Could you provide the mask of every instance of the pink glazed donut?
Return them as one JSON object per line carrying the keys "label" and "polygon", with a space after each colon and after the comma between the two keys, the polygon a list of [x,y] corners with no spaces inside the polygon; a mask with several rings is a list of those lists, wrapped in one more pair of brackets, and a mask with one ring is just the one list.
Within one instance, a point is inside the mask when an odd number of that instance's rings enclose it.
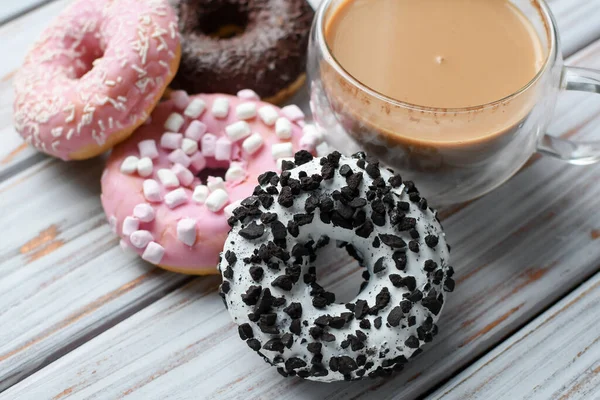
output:
{"label": "pink glazed donut", "polygon": [[[282,109],[260,101],[249,91],[241,91],[238,97],[219,94],[188,96],[184,91],[175,91],[169,101],[159,104],[151,116],[151,123],[140,127],[131,138],[115,147],[109,159],[101,181],[103,207],[111,226],[121,238],[121,247],[134,251],[147,261],[168,270],[195,275],[218,274],[216,266],[230,227],[227,221],[241,200],[251,196],[257,184],[257,177],[265,172],[279,170],[281,161],[292,156],[301,148],[312,150],[321,137],[314,138],[315,131],[311,125],[304,126],[303,114],[297,106],[289,106]],[[210,175],[218,175],[218,170],[224,173],[224,178]]]}
{"label": "pink glazed donut", "polygon": [[176,16],[166,0],[77,0],[72,3],[43,34],[28,55],[15,77],[14,121],[16,129],[27,142],[43,152],[65,160],[90,158],[103,152],[129,136],[147,117],[176,73],[180,58],[180,42]]}

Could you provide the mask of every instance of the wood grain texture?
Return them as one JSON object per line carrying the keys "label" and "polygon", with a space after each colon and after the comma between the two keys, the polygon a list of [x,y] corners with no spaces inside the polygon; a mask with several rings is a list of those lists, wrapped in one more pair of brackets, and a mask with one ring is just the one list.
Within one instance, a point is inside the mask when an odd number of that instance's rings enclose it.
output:
{"label": "wood grain texture", "polygon": [[[155,270],[138,260],[122,254],[104,221],[98,199],[102,160],[66,164],[37,155],[22,145],[9,122],[12,97],[10,70],[0,84],[0,132],[19,141],[3,141],[0,155],[13,155],[0,169],[0,223],[6,228],[0,242],[0,388],[8,387],[104,331],[106,332],[3,393],[2,398],[45,398],[50,394],[59,398],[93,396],[98,398],[117,397],[127,393],[141,398],[198,397],[198,392],[217,398],[251,397],[311,398],[329,396],[333,398],[367,397],[376,391],[378,398],[422,394],[491,347],[597,269],[598,247],[594,237],[600,226],[590,201],[597,193],[598,168],[580,169],[544,159],[533,164],[502,189],[450,216],[445,224],[455,246],[454,256],[461,280],[458,293],[451,299],[442,323],[442,334],[430,350],[405,373],[389,381],[370,381],[349,385],[319,385],[293,380],[283,380],[235,338],[233,327],[214,292],[215,278],[199,279],[132,316],[128,316],[186,282],[188,278]],[[570,100],[561,105],[556,131],[576,137],[594,137],[590,130],[600,109],[589,96],[582,101]],[[8,41],[19,35],[29,35],[29,29],[41,29],[69,0],[59,0],[0,28],[0,40]],[[328,277],[347,288],[349,270],[338,263]],[[592,9],[572,24],[596,29]],[[581,59],[581,65],[592,66],[599,61],[597,46]],[[563,23],[565,45],[578,42]],[[9,58],[0,68],[21,63]],[[24,56],[23,41],[14,51]],[[582,7],[590,7],[587,1],[576,0]],[[566,0],[554,0],[552,6],[564,4]],[[222,371],[218,379],[211,375],[215,370]]]}
{"label": "wood grain texture", "polygon": [[0,9],[0,26],[19,16],[31,12],[35,9],[47,3],[54,1],[55,0],[4,0]]}
{"label": "wood grain texture", "polygon": [[[13,127],[12,115],[13,93],[13,78],[17,69],[22,62],[27,52],[41,33],[71,0],[57,0],[36,9],[6,24],[0,26],[0,48],[3,52],[2,62],[0,64],[0,136],[2,140],[2,146],[0,146],[0,182],[8,177],[17,173],[38,162],[42,161],[45,157],[24,143]],[[20,4],[31,5],[35,1],[29,0],[16,2],[12,0],[3,0],[0,9],[0,15],[5,10],[4,6],[15,7]],[[49,2],[39,0],[35,2],[40,4]]]}
{"label": "wood grain texture", "polygon": [[460,374],[434,393],[429,399],[441,400],[508,399],[589,400],[600,398],[600,312],[600,273],[587,282]]}
{"label": "wood grain texture", "polygon": [[0,219],[3,225],[2,239],[0,243],[0,369],[0,390],[9,386],[101,331],[106,329],[189,279],[184,276],[160,271],[134,257],[124,254],[117,245],[118,241],[107,225],[99,202],[99,180],[103,167],[103,160],[99,159],[86,162],[68,163],[48,159],[0,184]]}
{"label": "wood grain texture", "polygon": [[[538,159],[501,188],[455,213],[444,221],[449,239],[454,246],[452,255],[457,272],[457,290],[449,299],[440,322],[440,335],[404,372],[389,379],[350,383],[320,384],[294,379],[283,379],[239,340],[235,329],[214,290],[217,281],[199,279],[144,309],[6,391],[0,398],[37,398],[41,395],[80,398],[120,398],[126,395],[144,399],[197,398],[200,392],[205,399],[231,398],[288,399],[315,398],[340,399],[369,399],[414,398],[423,395],[499,344],[502,340],[599,270],[600,248],[597,235],[600,225],[596,199],[600,196],[600,166],[575,167],[550,159]],[[597,127],[600,120],[600,99],[588,96],[583,98],[567,96],[560,106],[555,128],[563,134],[576,139],[591,139],[600,137]],[[348,291],[350,285],[345,275],[353,270],[333,263],[332,270],[325,278]],[[600,65],[600,42],[574,58],[591,66]]]}

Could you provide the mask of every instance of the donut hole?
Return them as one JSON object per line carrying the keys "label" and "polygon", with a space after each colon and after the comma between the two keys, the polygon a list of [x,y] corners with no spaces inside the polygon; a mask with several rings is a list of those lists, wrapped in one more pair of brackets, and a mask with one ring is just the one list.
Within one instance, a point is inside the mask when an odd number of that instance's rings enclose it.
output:
{"label": "donut hole", "polygon": [[71,64],[72,68],[68,72],[69,77],[72,79],[80,79],[93,69],[96,61],[104,56],[104,51],[98,38],[90,34],[86,34],[79,44],[75,44],[75,39],[68,36],[64,39],[66,48],[70,48],[74,45],[78,46],[75,49],[79,55],[75,61]]}
{"label": "donut hole", "polygon": [[227,171],[229,167],[229,162],[222,162],[218,163],[214,163],[217,165],[212,165],[205,168],[200,171],[196,175],[202,182],[206,182],[209,177],[221,178],[225,181],[225,176]]}
{"label": "donut hole", "polygon": [[361,266],[359,261],[353,255],[356,250],[353,246],[343,242],[337,242],[333,241],[327,246],[317,251],[318,261],[316,269],[317,281],[327,292],[335,293],[335,303],[340,304],[344,304],[351,301],[356,298],[369,281],[370,277],[366,267]]}
{"label": "donut hole", "polygon": [[199,19],[199,30],[204,34],[217,39],[230,39],[242,35],[246,30],[248,23],[248,13],[241,9],[239,5],[229,4],[224,4],[201,15]]}

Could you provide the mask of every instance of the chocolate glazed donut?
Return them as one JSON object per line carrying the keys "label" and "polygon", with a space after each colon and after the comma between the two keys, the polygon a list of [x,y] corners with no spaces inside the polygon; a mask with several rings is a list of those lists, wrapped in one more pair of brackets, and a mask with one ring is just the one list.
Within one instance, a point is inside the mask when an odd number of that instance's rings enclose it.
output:
{"label": "chocolate glazed donut", "polygon": [[179,17],[179,27],[182,37],[182,58],[179,70],[171,86],[176,89],[183,89],[191,93],[206,93],[217,92],[235,94],[241,89],[251,88],[266,101],[279,104],[301,87],[305,80],[306,55],[310,29],[314,13],[310,5],[304,0],[170,0]]}

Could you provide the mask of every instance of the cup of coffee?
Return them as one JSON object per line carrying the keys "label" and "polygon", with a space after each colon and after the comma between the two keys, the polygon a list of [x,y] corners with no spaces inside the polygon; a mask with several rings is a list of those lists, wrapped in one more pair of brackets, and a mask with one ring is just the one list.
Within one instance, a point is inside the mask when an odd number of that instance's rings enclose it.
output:
{"label": "cup of coffee", "polygon": [[579,143],[545,135],[559,94],[565,89],[600,93],[600,71],[563,66],[555,20],[544,0],[323,0],[316,16],[310,40],[308,70],[311,86],[311,106],[316,123],[323,128],[328,142],[343,153],[364,151],[401,173],[403,178],[417,181],[420,191],[436,206],[455,204],[482,196],[503,183],[518,171],[535,151],[576,164],[590,164],[600,160],[600,143]]}

